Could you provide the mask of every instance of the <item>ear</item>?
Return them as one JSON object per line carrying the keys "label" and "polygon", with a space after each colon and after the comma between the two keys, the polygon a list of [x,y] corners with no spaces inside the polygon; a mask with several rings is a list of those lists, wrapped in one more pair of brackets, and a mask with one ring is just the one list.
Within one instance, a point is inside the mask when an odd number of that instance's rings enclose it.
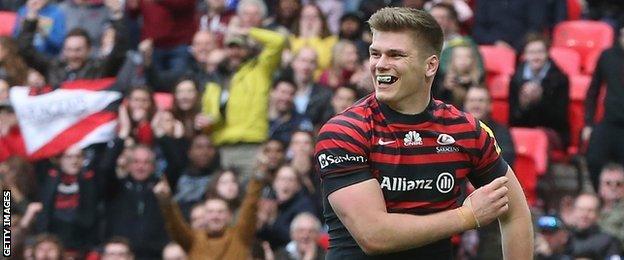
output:
{"label": "ear", "polygon": [[425,61],[425,76],[428,78],[433,78],[435,75],[438,69],[440,62],[439,57],[436,55],[430,55]]}

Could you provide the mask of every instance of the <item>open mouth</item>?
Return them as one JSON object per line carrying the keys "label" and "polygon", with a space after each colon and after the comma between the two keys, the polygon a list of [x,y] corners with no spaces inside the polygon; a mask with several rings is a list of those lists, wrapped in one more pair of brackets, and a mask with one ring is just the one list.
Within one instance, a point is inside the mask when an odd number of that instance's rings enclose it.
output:
{"label": "open mouth", "polygon": [[398,80],[398,77],[397,77],[390,75],[379,75],[376,77],[378,84],[392,84]]}

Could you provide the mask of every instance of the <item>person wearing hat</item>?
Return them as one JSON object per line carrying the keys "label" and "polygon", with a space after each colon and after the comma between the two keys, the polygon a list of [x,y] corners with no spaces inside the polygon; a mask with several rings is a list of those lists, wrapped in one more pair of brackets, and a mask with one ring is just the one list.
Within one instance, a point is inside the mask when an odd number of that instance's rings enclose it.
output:
{"label": "person wearing hat", "polygon": [[[279,67],[282,51],[285,46],[286,38],[279,33],[259,28],[247,28],[240,26],[234,26],[229,32],[224,43],[226,47],[225,58],[218,67],[218,71],[225,76],[222,83],[212,82],[208,83],[202,99],[202,113],[212,119],[204,131],[210,134],[213,141],[216,145],[221,147],[222,165],[226,167],[235,167],[241,169],[244,178],[253,172],[254,162],[247,158],[254,158],[262,143],[268,138],[269,126],[268,112],[269,94],[271,86],[273,72]],[[249,44],[248,39],[258,43],[259,53]]]}
{"label": "person wearing hat", "polygon": [[570,254],[569,233],[562,221],[556,216],[545,215],[537,219],[537,227],[538,233],[535,241],[535,252],[537,260],[556,260],[573,259]]}

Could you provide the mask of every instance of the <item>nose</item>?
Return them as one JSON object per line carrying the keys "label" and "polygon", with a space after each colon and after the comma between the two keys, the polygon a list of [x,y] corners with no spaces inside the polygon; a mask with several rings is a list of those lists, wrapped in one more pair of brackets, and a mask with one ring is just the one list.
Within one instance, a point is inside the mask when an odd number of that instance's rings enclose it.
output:
{"label": "nose", "polygon": [[375,65],[375,69],[378,71],[384,71],[389,69],[389,65],[387,56],[383,55],[381,55],[376,61]]}

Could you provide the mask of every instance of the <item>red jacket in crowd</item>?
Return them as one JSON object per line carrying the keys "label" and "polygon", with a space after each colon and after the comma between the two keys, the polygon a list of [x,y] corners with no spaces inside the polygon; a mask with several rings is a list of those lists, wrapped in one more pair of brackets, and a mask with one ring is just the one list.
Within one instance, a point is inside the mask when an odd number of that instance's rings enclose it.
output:
{"label": "red jacket in crowd", "polygon": [[197,29],[196,14],[195,16],[196,0],[127,0],[127,9],[130,15],[135,17],[140,14],[143,18],[141,36],[141,40],[150,38],[154,40],[154,46],[158,48],[169,48],[183,44],[190,44],[193,36]]}

